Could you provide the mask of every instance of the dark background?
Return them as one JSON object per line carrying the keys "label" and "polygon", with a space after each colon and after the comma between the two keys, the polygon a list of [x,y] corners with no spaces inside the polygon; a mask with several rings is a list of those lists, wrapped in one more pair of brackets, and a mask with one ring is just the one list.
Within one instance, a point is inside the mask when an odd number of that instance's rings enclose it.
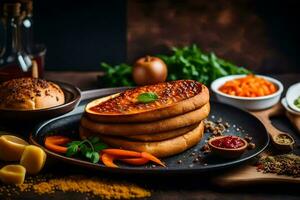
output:
{"label": "dark background", "polygon": [[34,0],[34,12],[35,38],[37,42],[45,44],[47,48],[46,63],[46,70],[99,70],[102,61],[114,64],[125,62],[131,63],[137,58],[146,54],[168,53],[171,46],[181,46],[196,43],[206,51],[213,51],[219,56],[261,73],[277,73],[300,72],[298,53],[299,41],[299,18],[300,0],[214,0],[210,1],[202,0],[154,0],[150,1],[142,0],[118,0],[102,1],[92,0],[88,1],[54,0]]}
{"label": "dark background", "polygon": [[45,44],[47,48],[46,63],[46,69],[65,70],[98,70],[100,66],[100,61],[107,61],[113,63],[118,63],[126,60],[126,0],[113,0],[105,1],[93,0],[85,1],[63,0],[34,0],[34,20],[35,38],[37,42]]}

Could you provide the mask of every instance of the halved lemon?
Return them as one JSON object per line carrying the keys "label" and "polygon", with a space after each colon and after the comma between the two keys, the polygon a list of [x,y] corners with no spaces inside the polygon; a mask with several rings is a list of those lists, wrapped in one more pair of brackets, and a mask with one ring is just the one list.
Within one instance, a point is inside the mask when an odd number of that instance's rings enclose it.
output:
{"label": "halved lemon", "polygon": [[9,161],[18,161],[20,160],[24,150],[27,145],[29,145],[26,141],[20,138],[13,135],[1,135],[0,138],[0,160]]}
{"label": "halved lemon", "polygon": [[21,165],[7,165],[0,169],[0,179],[3,183],[10,184],[20,184],[24,182],[26,171],[25,167],[24,167]]}

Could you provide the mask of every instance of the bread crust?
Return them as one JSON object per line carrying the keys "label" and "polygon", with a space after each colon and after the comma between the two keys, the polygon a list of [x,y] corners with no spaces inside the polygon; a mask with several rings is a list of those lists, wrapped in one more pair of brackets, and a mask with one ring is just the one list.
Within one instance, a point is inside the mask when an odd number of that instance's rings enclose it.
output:
{"label": "bread crust", "polygon": [[[126,136],[121,136],[124,138],[135,141],[140,141],[149,142],[160,141],[176,137],[184,134],[196,128],[199,124],[194,124],[196,125],[192,125],[185,127],[169,131],[159,133],[151,134],[130,135]],[[99,134],[92,131],[86,128],[83,128],[81,125],[79,128],[79,133],[86,137],[93,136],[98,136]]]}
{"label": "bread crust", "polygon": [[[186,113],[197,109],[209,102],[209,90],[205,85],[201,84],[201,92],[194,96],[190,98],[168,105],[160,105],[153,109],[142,111],[136,113],[124,114],[112,114],[100,113],[94,112],[91,108],[110,99],[118,97],[121,93],[114,94],[109,96],[98,99],[91,102],[86,106],[85,110],[87,118],[88,118],[94,121],[108,123],[129,123],[157,121],[158,120],[172,117]],[[175,95],[180,95],[179,93]],[[199,84],[201,83],[196,82]]]}
{"label": "bread crust", "polygon": [[5,82],[0,85],[0,109],[25,110],[31,110],[42,109],[57,106],[63,104],[65,100],[64,94],[60,87],[54,83],[40,79],[32,78],[21,78],[17,79],[13,79]]}
{"label": "bread crust", "polygon": [[210,104],[206,103],[205,105],[198,109],[187,113],[170,118],[160,120],[152,122],[142,123],[131,123],[127,124],[119,123],[112,124],[95,122],[82,116],[81,122],[81,126],[88,129],[100,134],[109,135],[115,135],[124,136],[133,135],[150,134],[168,131],[188,126],[194,124],[199,123],[209,115],[210,109]]}
{"label": "bread crust", "polygon": [[[99,135],[102,141],[115,148],[121,148],[135,151],[152,153],[151,154],[158,157],[166,157],[178,154],[196,145],[202,139],[204,131],[204,124],[202,121],[196,128],[183,135],[171,139],[155,142],[144,142],[132,141],[115,137],[109,136]],[[81,137],[83,138],[85,137],[84,132],[81,132]]]}

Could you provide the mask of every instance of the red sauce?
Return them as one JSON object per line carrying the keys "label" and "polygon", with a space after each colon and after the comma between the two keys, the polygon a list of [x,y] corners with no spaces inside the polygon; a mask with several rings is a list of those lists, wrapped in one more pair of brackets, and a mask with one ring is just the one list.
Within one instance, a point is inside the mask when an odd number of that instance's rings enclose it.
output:
{"label": "red sauce", "polygon": [[237,137],[231,136],[225,136],[225,137],[218,139],[212,141],[211,144],[217,147],[223,148],[234,149],[239,148],[245,145],[244,141]]}

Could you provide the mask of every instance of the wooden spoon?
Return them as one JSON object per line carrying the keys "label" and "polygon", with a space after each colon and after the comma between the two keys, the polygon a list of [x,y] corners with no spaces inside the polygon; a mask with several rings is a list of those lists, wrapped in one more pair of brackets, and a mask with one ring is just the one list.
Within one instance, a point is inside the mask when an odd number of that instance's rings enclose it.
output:
{"label": "wooden spoon", "polygon": [[[275,147],[280,150],[288,151],[293,149],[293,145],[295,144],[295,141],[291,135],[287,133],[283,132],[279,130],[273,126],[270,120],[270,117],[279,115],[282,113],[283,109],[284,108],[280,105],[282,104],[278,104],[273,107],[272,108],[260,111],[251,111],[250,113],[257,117],[264,125],[268,132]],[[281,137],[279,136],[285,136],[289,138],[290,138],[291,142],[288,144],[278,143],[276,139],[277,137]]]}

